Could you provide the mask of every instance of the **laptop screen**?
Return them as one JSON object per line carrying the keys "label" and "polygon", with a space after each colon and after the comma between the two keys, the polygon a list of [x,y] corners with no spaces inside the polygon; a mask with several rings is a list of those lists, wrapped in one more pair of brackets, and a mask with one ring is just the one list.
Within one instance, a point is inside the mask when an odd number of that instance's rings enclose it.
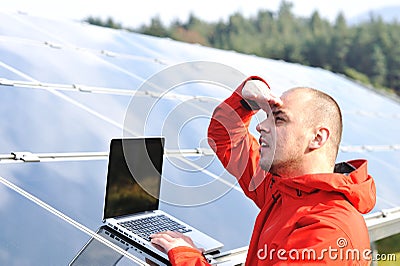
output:
{"label": "laptop screen", "polygon": [[150,137],[148,138],[116,139],[111,140],[108,168],[103,219],[112,218],[148,211],[157,210],[159,201],[164,147],[164,137]]}

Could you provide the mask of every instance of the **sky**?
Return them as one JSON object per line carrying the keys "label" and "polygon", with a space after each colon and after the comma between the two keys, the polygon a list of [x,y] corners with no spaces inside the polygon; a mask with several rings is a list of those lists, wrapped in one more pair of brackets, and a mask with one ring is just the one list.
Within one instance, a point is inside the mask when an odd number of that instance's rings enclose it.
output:
{"label": "sky", "polygon": [[[277,11],[281,3],[281,0],[233,0],[229,1],[223,0],[203,0],[199,1],[187,0],[171,0],[167,1],[157,0],[134,1],[122,0],[5,0],[0,7],[0,11],[23,12],[31,15],[49,18],[55,18],[80,21],[90,16],[104,19],[111,17],[114,21],[122,24],[122,26],[135,28],[145,24],[149,24],[151,18],[158,16],[165,25],[169,25],[172,21],[178,19],[182,22],[186,22],[190,13],[192,13],[197,17],[208,22],[216,22],[220,20],[226,21],[229,15],[239,11],[246,17],[256,15],[258,10],[262,9],[272,11]],[[333,22],[339,12],[343,12],[347,20],[351,18],[374,9],[390,6],[400,6],[399,0],[336,0],[332,1],[318,0],[287,0],[293,4],[293,13],[299,16],[309,17],[316,9],[321,16]]]}

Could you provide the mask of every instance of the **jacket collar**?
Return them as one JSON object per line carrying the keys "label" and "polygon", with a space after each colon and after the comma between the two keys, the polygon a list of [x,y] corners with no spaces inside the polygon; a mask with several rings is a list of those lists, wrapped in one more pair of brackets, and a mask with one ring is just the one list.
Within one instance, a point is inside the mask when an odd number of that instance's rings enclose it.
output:
{"label": "jacket collar", "polygon": [[311,174],[293,177],[280,177],[274,176],[273,179],[275,184],[271,187],[272,191],[271,191],[274,195],[278,191],[282,193],[288,194],[293,197],[301,197],[310,193],[314,193],[318,191],[335,192],[343,194],[350,203],[361,213],[367,213],[375,206],[376,198],[376,192],[375,183],[372,177],[367,173],[367,160],[353,160],[345,163],[341,163],[335,168],[336,173]]}

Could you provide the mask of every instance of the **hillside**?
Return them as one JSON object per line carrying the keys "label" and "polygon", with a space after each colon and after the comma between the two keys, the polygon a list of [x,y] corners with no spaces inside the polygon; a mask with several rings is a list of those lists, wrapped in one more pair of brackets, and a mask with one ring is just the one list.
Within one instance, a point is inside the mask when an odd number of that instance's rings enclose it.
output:
{"label": "hillside", "polygon": [[[226,50],[233,50],[245,54],[252,54],[262,57],[327,69],[333,72],[343,74],[368,86],[384,90],[390,93],[400,95],[400,23],[389,23],[379,19],[371,19],[355,25],[349,23],[343,14],[339,14],[333,23],[323,18],[315,11],[309,18],[297,17],[292,11],[293,6],[290,2],[282,1],[280,9],[276,12],[261,9],[255,16],[245,17],[239,13],[232,14],[226,22],[209,23],[201,20],[192,14],[186,22],[177,21],[166,27],[158,17],[152,18],[150,23],[139,28],[128,30],[158,37],[165,37],[180,41],[199,44]],[[109,19],[105,22],[95,18],[87,18],[86,21],[92,24],[120,29],[120,24]]]}

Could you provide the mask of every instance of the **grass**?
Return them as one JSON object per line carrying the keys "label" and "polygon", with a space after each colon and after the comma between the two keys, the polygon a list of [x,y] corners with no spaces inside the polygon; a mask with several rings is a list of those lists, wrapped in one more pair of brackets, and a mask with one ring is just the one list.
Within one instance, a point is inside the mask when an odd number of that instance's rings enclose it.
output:
{"label": "grass", "polygon": [[384,260],[378,261],[378,266],[396,266],[400,265],[400,234],[399,234],[383,239],[376,242],[377,249],[382,259],[386,256],[390,255],[391,254],[395,254],[395,260]]}

